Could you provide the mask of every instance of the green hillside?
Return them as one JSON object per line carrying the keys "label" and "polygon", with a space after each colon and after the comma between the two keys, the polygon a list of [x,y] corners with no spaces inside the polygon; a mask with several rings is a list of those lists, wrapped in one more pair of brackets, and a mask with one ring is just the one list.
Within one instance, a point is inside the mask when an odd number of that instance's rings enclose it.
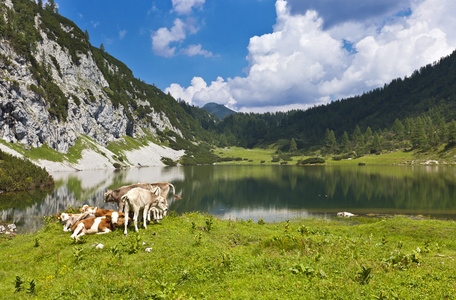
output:
{"label": "green hillside", "polygon": [[[284,113],[246,114],[241,113],[230,115],[217,124],[216,130],[219,135],[224,137],[220,139],[221,145],[235,145],[249,148],[270,145],[275,143],[282,144],[281,140],[287,140],[285,149],[290,146],[291,139],[295,140],[298,149],[307,150],[329,148],[335,152],[354,150],[360,145],[371,144],[371,149],[365,149],[366,152],[403,148],[423,149],[449,143],[454,143],[453,121],[456,116],[456,51],[452,54],[443,58],[438,62],[423,67],[416,71],[409,77],[395,79],[385,86],[355,97],[334,101],[326,105],[317,106],[304,111],[296,110]],[[372,146],[375,138],[378,145]]]}

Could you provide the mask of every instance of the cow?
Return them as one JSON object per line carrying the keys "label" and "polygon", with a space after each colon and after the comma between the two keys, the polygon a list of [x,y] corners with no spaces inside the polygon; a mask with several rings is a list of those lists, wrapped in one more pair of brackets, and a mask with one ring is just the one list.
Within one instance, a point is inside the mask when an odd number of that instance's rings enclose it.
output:
{"label": "cow", "polygon": [[[93,218],[85,219],[81,221],[74,225],[72,229],[73,233],[71,236],[72,239],[79,240],[79,236],[80,237],[86,234],[105,234],[110,232],[115,229],[115,225],[112,221],[110,215],[104,215],[106,216]],[[125,221],[125,217],[123,217],[118,219],[118,225],[122,225]]]}
{"label": "cow", "polygon": [[355,214],[348,212],[338,212],[337,215],[339,217],[344,217],[348,218],[356,216]]}
{"label": "cow", "polygon": [[150,208],[148,214],[148,219],[149,223],[151,220],[151,216],[152,216],[152,220],[159,222],[159,220],[163,219],[164,215],[164,211],[165,213],[166,211],[161,210],[154,206]]}
{"label": "cow", "polygon": [[96,216],[87,212],[86,212],[84,213],[77,214],[67,213],[62,213],[60,216],[60,220],[63,224],[64,222],[63,229],[66,233],[67,232],[71,230],[72,226],[82,220],[95,217]]}
{"label": "cow", "polygon": [[105,194],[105,202],[112,202],[116,203],[118,208],[117,210],[121,212],[123,211],[124,204],[121,200],[122,196],[123,196],[130,190],[137,187],[146,189],[150,189],[153,187],[159,187],[161,192],[160,194],[165,198],[165,204],[168,205],[167,200],[168,195],[171,188],[174,190],[173,194],[174,198],[178,199],[182,199],[181,197],[175,194],[175,190],[174,186],[170,183],[162,182],[157,183],[139,183],[127,186],[123,186],[114,190],[108,190]]}
{"label": "cow", "polygon": [[83,213],[88,213],[92,214],[96,217],[101,217],[109,214],[111,217],[113,225],[114,224],[116,224],[119,218],[126,216],[121,212],[115,211],[107,209],[101,209],[97,207],[89,207],[88,205],[84,205],[81,209],[80,211]]}
{"label": "cow", "polygon": [[[124,204],[124,208],[125,214],[127,217],[131,208],[134,212],[133,219],[136,232],[139,232],[137,222],[140,210],[143,209],[143,220],[144,228],[148,229],[147,228],[147,218],[149,211],[151,207],[156,207],[161,210],[166,211],[167,207],[164,197],[157,195],[156,192],[158,192],[158,187],[155,192],[149,190],[141,188],[133,188],[124,195],[121,199]],[[127,230],[128,220],[125,220],[125,226],[124,235],[127,236]]]}

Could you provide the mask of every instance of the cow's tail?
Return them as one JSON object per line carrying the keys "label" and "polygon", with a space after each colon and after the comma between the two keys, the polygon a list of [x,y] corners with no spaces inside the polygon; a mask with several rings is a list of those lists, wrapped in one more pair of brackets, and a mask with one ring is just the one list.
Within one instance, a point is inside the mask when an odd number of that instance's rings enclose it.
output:
{"label": "cow's tail", "polygon": [[183,199],[179,196],[175,194],[176,190],[174,186],[170,183],[170,188],[171,186],[173,190],[173,194],[174,198],[178,199],[179,200]]}
{"label": "cow's tail", "polygon": [[121,198],[122,202],[127,203],[129,203],[129,199],[127,194],[123,195]]}

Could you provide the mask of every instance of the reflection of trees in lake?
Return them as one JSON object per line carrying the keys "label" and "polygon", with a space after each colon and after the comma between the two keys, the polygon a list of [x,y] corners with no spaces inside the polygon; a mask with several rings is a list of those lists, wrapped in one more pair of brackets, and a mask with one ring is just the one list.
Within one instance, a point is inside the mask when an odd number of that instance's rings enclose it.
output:
{"label": "reflection of trees in lake", "polygon": [[352,167],[322,166],[303,167],[291,166],[198,166],[184,169],[185,180],[176,184],[183,192],[183,199],[170,208],[180,212],[189,211],[212,211],[222,208],[233,208],[273,207],[277,208],[327,210],[338,209],[366,209],[435,210],[456,209],[455,171],[451,168],[441,168],[437,170],[424,167],[384,166],[379,167],[359,166]]}
{"label": "reflection of trees in lake", "polygon": [[239,210],[273,209],[282,210],[304,210],[318,212],[326,212],[338,210],[360,210],[365,209],[372,213],[376,210],[402,211],[419,211],[423,213],[431,213],[436,210],[456,212],[456,169],[451,167],[348,166],[197,166],[193,167],[152,168],[137,168],[115,172],[104,170],[87,171],[54,175],[56,189],[50,193],[42,192],[19,194],[14,199],[7,195],[0,195],[0,216],[5,221],[17,223],[19,230],[26,227],[28,232],[38,229],[43,225],[43,217],[59,213],[70,206],[77,207],[86,204],[106,208],[115,209],[114,205],[104,202],[104,193],[107,189],[138,182],[155,182],[164,181],[173,183],[183,200],[171,201],[170,209],[179,212],[199,211],[213,214],[224,213]]}

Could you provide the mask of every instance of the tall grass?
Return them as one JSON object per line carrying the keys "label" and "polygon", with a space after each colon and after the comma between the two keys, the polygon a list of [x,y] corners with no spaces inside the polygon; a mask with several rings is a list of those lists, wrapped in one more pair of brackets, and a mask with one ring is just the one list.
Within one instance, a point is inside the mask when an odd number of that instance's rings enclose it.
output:
{"label": "tall grass", "polygon": [[[193,213],[180,216],[172,215],[136,234],[131,228],[127,238],[120,229],[109,234],[87,236],[84,243],[75,244],[57,223],[52,223],[50,217],[45,228],[35,233],[0,241],[0,293],[6,299],[23,299],[27,297],[41,299],[86,299],[101,298],[124,299],[416,299],[454,299],[456,292],[455,258],[456,254],[456,225],[453,221],[416,220],[400,217],[385,219],[305,219],[277,223],[253,222],[249,220],[222,220],[206,215]],[[104,249],[95,249],[98,243],[104,244]]]}

